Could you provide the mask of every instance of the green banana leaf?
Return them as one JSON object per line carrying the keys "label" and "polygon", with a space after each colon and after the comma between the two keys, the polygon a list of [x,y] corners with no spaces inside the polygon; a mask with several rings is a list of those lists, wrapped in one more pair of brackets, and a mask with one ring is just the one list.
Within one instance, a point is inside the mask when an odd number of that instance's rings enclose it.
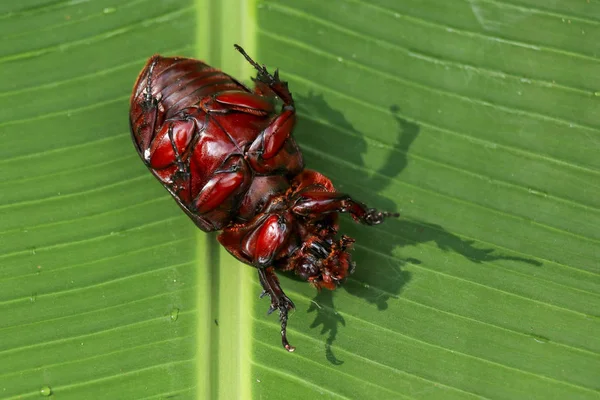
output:
{"label": "green banana leaf", "polygon": [[[0,3],[0,312],[0,399],[9,399],[429,399],[600,399],[600,3],[596,0],[92,0],[29,0]],[[289,339],[298,349],[290,355],[281,346],[276,315],[265,316],[270,301],[258,297],[261,290],[255,270],[237,262],[216,243],[215,235],[200,232],[140,162],[129,137],[128,99],[134,80],[148,57],[155,53],[198,57],[247,82],[254,71],[232,47],[237,43],[288,81],[300,113],[295,134],[309,167],[330,176],[337,188],[374,207],[401,213],[401,218],[373,227],[358,226],[345,216],[340,230],[355,239],[356,272],[336,292],[319,291],[289,276],[280,276],[283,288],[296,305],[289,322]]]}

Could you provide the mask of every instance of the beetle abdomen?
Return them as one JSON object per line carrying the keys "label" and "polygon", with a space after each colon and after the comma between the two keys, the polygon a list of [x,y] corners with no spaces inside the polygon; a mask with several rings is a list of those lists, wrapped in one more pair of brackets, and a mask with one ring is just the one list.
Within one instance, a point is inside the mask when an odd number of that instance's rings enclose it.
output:
{"label": "beetle abdomen", "polygon": [[137,89],[132,100],[133,105],[135,99],[142,100],[144,96],[150,70],[151,70],[151,95],[159,100],[164,110],[164,118],[168,119],[183,109],[197,105],[202,99],[219,92],[229,90],[236,90],[249,91],[244,86],[219,70],[209,66],[200,61],[186,58],[167,58],[155,55],[148,62],[140,74],[135,85]]}

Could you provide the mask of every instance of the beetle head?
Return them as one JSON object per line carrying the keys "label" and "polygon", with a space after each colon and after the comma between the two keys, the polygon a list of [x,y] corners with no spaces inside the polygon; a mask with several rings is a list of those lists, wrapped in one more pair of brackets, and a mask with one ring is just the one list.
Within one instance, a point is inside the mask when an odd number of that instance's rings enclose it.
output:
{"label": "beetle head", "polygon": [[351,249],[354,239],[343,235],[340,240],[334,241],[330,239],[326,240],[321,240],[317,237],[313,237],[307,240],[294,258],[293,269],[298,276],[319,288],[335,289],[337,285],[343,282],[347,276],[353,272],[354,268],[354,264],[348,251]]}

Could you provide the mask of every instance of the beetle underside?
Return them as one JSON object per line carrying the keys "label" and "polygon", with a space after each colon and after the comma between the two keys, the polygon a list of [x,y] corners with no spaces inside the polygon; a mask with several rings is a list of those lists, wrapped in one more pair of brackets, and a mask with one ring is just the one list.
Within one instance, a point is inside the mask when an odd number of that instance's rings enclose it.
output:
{"label": "beetle underside", "polygon": [[[227,75],[197,60],[154,56],[148,62],[136,82],[131,100],[130,121],[133,141],[141,158],[200,229],[206,231],[223,230],[218,238],[221,244],[238,259],[257,268],[264,295],[269,295],[271,303],[268,313],[279,310],[282,344],[289,351],[294,351],[286,336],[288,313],[295,306],[282,290],[275,270],[290,271],[318,288],[334,289],[355,269],[349,253],[354,240],[346,236],[338,237],[337,213],[350,213],[355,221],[369,225],[379,224],[389,217],[399,214],[378,211],[353,200],[350,196],[337,192],[329,179],[317,172],[305,169],[301,153],[292,136],[295,119],[294,101],[285,81],[280,81],[277,70],[273,75],[249,57],[242,48],[236,45],[236,49],[258,70],[254,92]],[[283,102],[280,112],[275,109],[277,102]]]}

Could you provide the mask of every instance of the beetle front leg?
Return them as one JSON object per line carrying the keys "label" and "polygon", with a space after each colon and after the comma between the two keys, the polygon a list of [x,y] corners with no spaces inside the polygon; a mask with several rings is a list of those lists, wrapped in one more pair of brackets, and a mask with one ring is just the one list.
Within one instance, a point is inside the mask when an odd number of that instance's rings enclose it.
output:
{"label": "beetle front leg", "polygon": [[272,214],[265,219],[252,233],[247,236],[242,246],[248,253],[252,253],[252,264],[258,268],[260,281],[264,291],[261,297],[268,293],[271,300],[271,305],[268,311],[269,314],[278,309],[281,326],[282,343],[284,348],[290,352],[296,349],[289,344],[286,333],[287,329],[288,311],[295,308],[293,303],[285,294],[281,288],[279,281],[274,271],[272,263],[286,243],[290,234],[291,220],[291,216],[287,214],[280,215],[276,214]]}
{"label": "beetle front leg", "polygon": [[281,327],[282,344],[285,349],[290,352],[294,351],[296,348],[290,345],[287,339],[287,331],[288,311],[295,309],[295,305],[293,303],[285,294],[281,288],[280,284],[273,267],[258,268],[259,278],[264,291],[261,295],[262,298],[266,293],[270,296],[271,304],[267,314],[271,314],[274,310],[279,310],[279,316]]}
{"label": "beetle front leg", "polygon": [[373,208],[368,208],[363,204],[352,199],[349,195],[333,192],[314,191],[302,193],[296,201],[291,210],[296,214],[307,217],[315,217],[319,215],[335,212],[346,212],[350,213],[355,221],[368,225],[376,225],[382,222],[388,217],[399,217],[398,213],[379,211]]}

